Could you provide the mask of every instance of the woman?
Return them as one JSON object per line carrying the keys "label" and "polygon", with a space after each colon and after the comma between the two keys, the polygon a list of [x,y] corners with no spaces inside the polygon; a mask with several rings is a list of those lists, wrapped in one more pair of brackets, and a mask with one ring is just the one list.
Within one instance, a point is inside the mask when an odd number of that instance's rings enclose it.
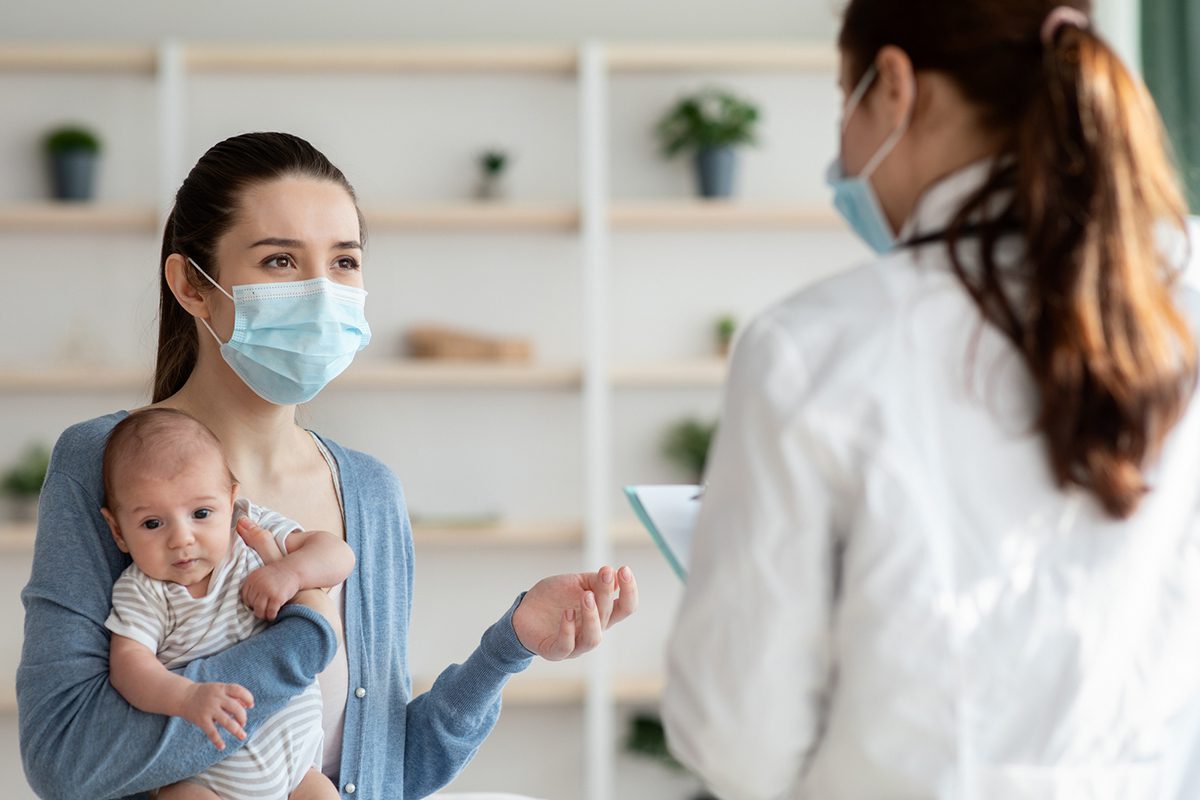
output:
{"label": "woman", "polygon": [[881,254],[877,261],[792,296],[754,321],[737,348],[695,538],[690,576],[670,645],[664,714],[671,748],[723,798],[1157,798],[1198,796],[1180,787],[1200,695],[1200,414],[1195,403],[1197,298],[1176,283],[1180,267],[1160,255],[1159,243],[1182,237],[1183,205],[1152,104],[1144,89],[1093,30],[1085,1],[1058,8],[1048,0],[850,0],[840,36],[843,111],[840,161],[832,171],[836,203],[856,231]]}
{"label": "woman", "polygon": [[[295,411],[345,368],[370,335],[363,313],[362,226],[353,191],[341,172],[307,142],[284,133],[240,135],[220,143],[202,157],[180,188],[164,234],[161,265],[161,318],[153,405],[185,410],[217,434],[243,493],[313,528],[341,534],[356,552],[357,568],[331,599],[318,592],[301,593],[268,630],[213,656],[191,662],[184,673],[194,681],[240,683],[255,697],[244,728],[249,733],[317,677],[325,702],[325,770],[344,795],[419,799],[450,781],[470,759],[499,716],[502,685],[537,655],[553,660],[577,656],[599,645],[603,630],[636,610],[637,588],[629,568],[547,578],[517,599],[463,664],[446,668],[429,692],[412,698],[406,636],[410,614],[413,542],[400,484],[382,463],[296,426]],[[113,582],[129,562],[104,533],[100,457],[109,430],[128,413],[123,411],[73,426],[57,442],[42,495],[32,577],[25,590],[26,638],[18,675],[21,745],[27,777],[40,796],[86,799],[137,796],[200,772],[239,743],[228,734],[223,754],[186,720],[144,714],[130,707],[108,683],[106,619]]]}

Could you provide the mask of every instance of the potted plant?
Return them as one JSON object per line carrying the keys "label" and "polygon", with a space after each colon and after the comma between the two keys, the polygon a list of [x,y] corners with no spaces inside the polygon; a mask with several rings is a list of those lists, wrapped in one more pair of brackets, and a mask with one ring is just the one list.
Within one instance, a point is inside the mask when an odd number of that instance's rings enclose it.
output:
{"label": "potted plant", "polygon": [[64,126],[50,131],[45,136],[44,147],[50,162],[54,198],[59,200],[76,201],[90,200],[93,196],[96,166],[101,146],[98,136],[88,129],[77,126]]}
{"label": "potted plant", "polygon": [[670,427],[663,440],[663,454],[672,462],[684,470],[697,485],[702,482],[709,449],[717,427],[717,422],[708,423],[695,419],[685,419]]}
{"label": "potted plant", "polygon": [[[625,749],[629,753],[655,761],[667,768],[677,772],[686,772],[685,768],[671,755],[667,747],[664,728],[660,719],[654,714],[643,712],[632,716],[625,742]],[[693,800],[716,800],[709,794],[703,791],[693,797]]]}
{"label": "potted plant", "polygon": [[15,521],[30,521],[35,517],[38,497],[44,483],[49,463],[49,451],[43,445],[32,445],[23,454],[17,462],[4,474],[0,489],[8,499],[9,517]]}
{"label": "potted plant", "polygon": [[755,144],[759,112],[756,105],[725,90],[711,88],[680,99],[657,124],[657,132],[663,152],[668,158],[689,152],[694,153],[696,173],[701,196],[708,198],[724,198],[733,194],[737,146]]}
{"label": "potted plant", "polygon": [[502,199],[506,193],[503,181],[506,171],[511,159],[507,152],[497,149],[489,149],[479,155],[478,162],[480,177],[476,195],[479,200],[491,200]]}
{"label": "potted plant", "polygon": [[719,318],[716,323],[714,332],[716,340],[718,354],[723,357],[728,356],[731,348],[732,342],[737,326],[736,318],[731,315],[726,315]]}

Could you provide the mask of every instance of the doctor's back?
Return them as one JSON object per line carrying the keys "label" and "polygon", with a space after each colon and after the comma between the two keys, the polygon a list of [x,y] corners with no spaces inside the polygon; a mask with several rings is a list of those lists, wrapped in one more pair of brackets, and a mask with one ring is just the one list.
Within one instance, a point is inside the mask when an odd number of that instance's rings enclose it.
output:
{"label": "doctor's back", "polygon": [[833,176],[837,205],[880,259],[786,298],[755,320],[736,347],[685,594],[671,641],[664,715],[672,750],[722,798],[934,798],[952,800],[1198,797],[1200,752],[1200,406],[1194,392],[1200,300],[1186,285],[1183,206],[1153,107],[1142,88],[1091,29],[1084,3],[853,0],[841,36],[845,105],[841,155]]}

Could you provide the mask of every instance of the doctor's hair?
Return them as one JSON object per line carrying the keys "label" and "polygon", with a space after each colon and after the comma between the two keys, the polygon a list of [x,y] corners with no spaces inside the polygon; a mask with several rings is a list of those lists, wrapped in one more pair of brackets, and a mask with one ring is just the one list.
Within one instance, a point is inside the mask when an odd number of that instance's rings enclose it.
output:
{"label": "doctor's hair", "polygon": [[[936,71],[950,78],[1005,145],[984,186],[967,200],[947,229],[947,245],[955,273],[984,316],[1014,343],[1040,390],[1038,422],[1057,484],[1090,491],[1114,519],[1132,515],[1149,489],[1144,474],[1196,390],[1197,346],[1173,295],[1183,267],[1170,264],[1160,248],[1167,231],[1186,241],[1186,208],[1158,113],[1146,88],[1079,14],[1090,14],[1089,0],[850,0],[838,42],[850,70],[861,77],[886,44],[904,49],[916,71]],[[1026,257],[1016,268],[997,265],[997,243],[1015,230],[1023,235]],[[958,256],[968,232],[977,237],[982,263],[966,267]],[[1074,11],[1060,12],[1050,21],[1050,14],[1064,4]]]}
{"label": "doctor's hair", "polygon": [[226,461],[221,443],[208,427],[190,415],[178,409],[159,407],[135,411],[117,424],[108,435],[102,459],[103,505],[115,513],[120,484],[129,477],[126,470],[132,468],[152,472],[159,477],[168,477],[205,450],[214,452],[219,456],[231,489],[238,482]]}
{"label": "doctor's hair", "polygon": [[[175,253],[195,260],[215,280],[219,280],[219,267],[214,258],[219,239],[229,230],[242,207],[241,198],[247,189],[273,180],[290,177],[303,177],[330,181],[344,188],[358,207],[354,190],[341,171],[310,143],[295,135],[271,131],[237,135],[212,146],[197,162],[179,188],[164,228],[160,261],[160,324],[152,402],[158,402],[176,393],[183,386],[195,366],[198,344],[195,320],[174,298],[164,274],[167,257]],[[200,292],[213,291],[213,286],[185,261],[185,273],[189,283]],[[365,226],[359,210],[360,242],[365,242]]]}

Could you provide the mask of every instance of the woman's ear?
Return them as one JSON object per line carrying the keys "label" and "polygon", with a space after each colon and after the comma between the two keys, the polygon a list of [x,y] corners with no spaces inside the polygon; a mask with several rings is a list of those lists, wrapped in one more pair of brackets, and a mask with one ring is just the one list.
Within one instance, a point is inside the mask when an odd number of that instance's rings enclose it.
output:
{"label": "woman's ear", "polygon": [[911,60],[905,51],[893,45],[887,45],[880,50],[875,61],[879,76],[879,85],[875,92],[870,93],[874,98],[875,114],[882,116],[893,130],[912,120],[916,107],[916,85],[915,72]]}
{"label": "woman's ear", "polygon": [[211,318],[211,313],[207,306],[205,295],[201,294],[191,283],[187,278],[188,266],[185,258],[181,254],[173,253],[166,260],[163,267],[165,279],[169,288],[179,304],[192,316],[207,320]]}
{"label": "woman's ear", "polygon": [[110,532],[118,548],[124,553],[129,553],[128,547],[121,534],[120,529],[115,517],[107,507],[102,507],[101,512],[109,526]]}

